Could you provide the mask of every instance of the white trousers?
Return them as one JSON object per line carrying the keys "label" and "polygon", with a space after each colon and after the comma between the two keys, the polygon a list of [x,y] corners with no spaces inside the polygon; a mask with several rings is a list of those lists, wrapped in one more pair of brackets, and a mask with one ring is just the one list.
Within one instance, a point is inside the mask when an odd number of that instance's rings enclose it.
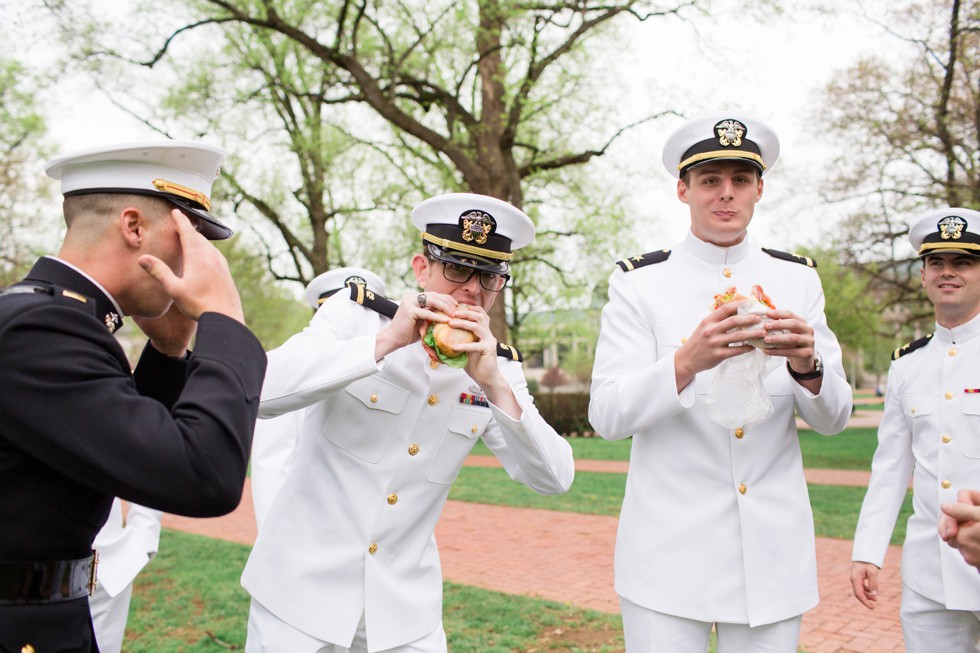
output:
{"label": "white trousers", "polygon": [[802,615],[778,622],[752,628],[747,624],[715,623],[698,621],[657,612],[637,605],[620,596],[626,649],[626,653],[707,653],[710,635],[713,625],[717,634],[717,653],[797,653]]}
{"label": "white trousers", "polygon": [[362,613],[352,644],[348,647],[319,640],[291,626],[277,617],[252,598],[249,614],[245,653],[447,653],[446,635],[441,622],[435,631],[415,641],[389,649],[368,651],[367,644],[365,621]]}
{"label": "white trousers", "polygon": [[110,597],[102,586],[98,585],[89,602],[96,638],[101,653],[120,653],[125,632],[133,587],[131,583],[115,597]]}
{"label": "white trousers", "polygon": [[947,609],[945,605],[931,600],[903,585],[900,614],[906,653],[931,653],[940,651],[944,653],[980,653],[980,612]]}

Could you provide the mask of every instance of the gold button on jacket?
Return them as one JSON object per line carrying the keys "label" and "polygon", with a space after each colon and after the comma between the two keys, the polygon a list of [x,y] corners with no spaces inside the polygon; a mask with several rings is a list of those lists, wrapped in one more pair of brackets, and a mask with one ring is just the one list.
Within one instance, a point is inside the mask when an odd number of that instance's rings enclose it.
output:
{"label": "gold button on jacket", "polygon": [[740,427],[736,428],[734,434],[736,438],[740,439],[744,437],[744,429]]}
{"label": "gold button on jacket", "polygon": [[408,448],[408,452],[410,456],[414,456],[418,454],[420,450],[420,448],[418,444],[411,444]]}
{"label": "gold button on jacket", "polygon": [[747,486],[744,484],[740,484],[738,487],[739,492],[744,495],[747,491]]}
{"label": "gold button on jacket", "polygon": [[430,394],[428,397],[427,401],[430,406],[433,406],[437,404],[439,400],[438,396],[435,394]]}
{"label": "gold button on jacket", "polygon": [[387,501],[389,505],[395,505],[398,501],[398,497],[396,493],[392,493],[387,496]]}

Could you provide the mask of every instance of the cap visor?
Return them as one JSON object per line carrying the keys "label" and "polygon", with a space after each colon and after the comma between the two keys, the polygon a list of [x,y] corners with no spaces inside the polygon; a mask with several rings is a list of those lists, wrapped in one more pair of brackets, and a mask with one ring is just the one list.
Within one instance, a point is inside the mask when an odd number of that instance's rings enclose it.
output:
{"label": "cap visor", "polygon": [[965,255],[980,258],[980,251],[974,250],[968,250],[953,248],[934,248],[921,252],[918,257],[923,259],[931,255],[950,254]]}
{"label": "cap visor", "polygon": [[452,263],[481,271],[497,274],[507,274],[509,270],[509,266],[507,262],[499,261],[494,261],[466,253],[446,249],[432,243],[427,243],[429,253],[434,258],[443,262]]}
{"label": "cap visor", "polygon": [[191,202],[171,195],[166,195],[165,198],[176,206],[189,217],[195,217],[199,219],[198,231],[209,240],[223,240],[232,236],[234,232],[211,216],[208,212]]}

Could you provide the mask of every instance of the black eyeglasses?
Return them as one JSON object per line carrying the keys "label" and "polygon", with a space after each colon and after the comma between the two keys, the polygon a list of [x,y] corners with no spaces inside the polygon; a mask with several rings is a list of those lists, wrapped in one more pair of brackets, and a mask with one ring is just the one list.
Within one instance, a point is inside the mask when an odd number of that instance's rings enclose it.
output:
{"label": "black eyeglasses", "polygon": [[498,292],[502,290],[509,280],[510,276],[506,274],[498,274],[480,270],[459,264],[440,261],[442,265],[444,278],[455,283],[467,283],[475,274],[479,273],[479,281],[482,288],[492,292]]}

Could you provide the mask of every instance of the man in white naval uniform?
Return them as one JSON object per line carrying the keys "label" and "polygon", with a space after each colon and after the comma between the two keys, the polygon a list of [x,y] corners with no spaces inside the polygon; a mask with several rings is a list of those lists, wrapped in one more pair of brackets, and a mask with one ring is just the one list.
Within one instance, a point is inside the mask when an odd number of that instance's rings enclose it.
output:
{"label": "man in white naval uniform", "polygon": [[[841,365],[841,350],[823,315],[824,295],[811,260],[759,247],[749,242],[746,230],[763,190],[762,174],[774,164],[779,151],[777,136],[763,123],[737,113],[698,119],[677,130],[666,142],[662,161],[677,180],[677,195],[690,208],[691,232],[675,247],[621,260],[609,283],[609,303],[604,307],[593,375],[589,416],[598,433],[610,440],[632,437],[630,466],[616,543],[615,586],[620,598],[628,653],[691,653],[707,651],[712,624],[717,628],[718,653],[796,652],[802,613],[818,603],[813,525],[793,410],[821,434],[835,434],[845,427],[851,408],[851,393]],[[720,363],[754,350],[742,341],[764,337],[770,359],[763,385],[773,405],[773,415],[754,426],[725,428],[708,419],[704,401]],[[759,283],[776,305],[763,327],[758,316],[736,314],[738,301],[712,311],[713,297],[733,285],[745,296]]]}
{"label": "man in white naval uniform", "polygon": [[93,547],[98,552],[97,581],[96,588],[89,601],[96,638],[101,653],[119,653],[122,648],[128,616],[134,579],[156,554],[159,546],[162,511],[130,503],[124,519],[121,499],[115,498],[112,504],[107,521],[94,540]]}
{"label": "man in white naval uniform", "polygon": [[[481,437],[512,478],[545,495],[567,491],[575,475],[571,447],[536,411],[515,351],[497,343],[489,329],[489,309],[507,281],[512,251],[532,241],[534,225],[525,214],[504,201],[480,195],[457,193],[430,198],[413,209],[412,221],[422,233],[423,251],[410,261],[422,294],[407,293],[398,305],[352,283],[350,294],[338,294],[326,301],[305,330],[268,354],[271,370],[265,378],[260,413],[265,417],[306,410],[296,456],[262,529],[243,573],[242,583],[252,598],[246,648],[247,652],[333,653],[356,652],[441,653],[448,650],[442,624],[442,579],[434,529],[449,491],[474,443]],[[433,362],[419,340],[427,321],[443,322],[476,334],[477,342],[459,346],[467,355],[464,370]]]}
{"label": "man in white naval uniform", "polygon": [[[257,528],[261,529],[273,501],[287,474],[292,462],[303,421],[304,411],[293,411],[275,418],[257,420],[253,437],[250,472],[253,508],[255,515]],[[377,275],[367,269],[356,267],[344,267],[330,270],[315,277],[306,287],[305,298],[315,313],[326,300],[341,290],[348,290],[348,282],[363,285],[382,296],[385,292],[385,284]]]}
{"label": "man in white naval uniform", "polygon": [[856,528],[852,557],[851,583],[855,597],[868,608],[874,608],[878,591],[878,576],[909,481],[913,481],[913,513],[908,521],[901,563],[902,588],[901,619],[907,653],[962,653],[980,650],[980,576],[954,548],[942,544],[938,530],[941,503],[955,503],[958,491],[980,487],[980,316],[980,212],[961,208],[943,208],[927,212],[910,229],[909,240],[922,260],[921,281],[935,312],[936,332],[896,350],[889,372],[883,417],[878,430],[878,444],[872,463],[872,474]]}

